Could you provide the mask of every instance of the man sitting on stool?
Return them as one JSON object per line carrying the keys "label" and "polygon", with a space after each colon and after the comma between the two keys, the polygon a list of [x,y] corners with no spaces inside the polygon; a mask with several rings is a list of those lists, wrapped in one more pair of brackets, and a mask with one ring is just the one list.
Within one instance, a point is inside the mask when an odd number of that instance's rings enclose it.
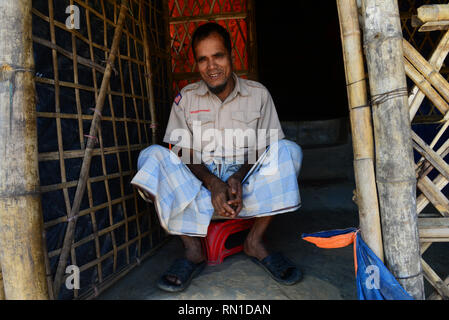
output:
{"label": "man sitting on stool", "polygon": [[207,23],[197,28],[192,37],[192,48],[202,81],[185,86],[176,97],[172,108],[167,129],[163,141],[175,146],[173,151],[158,145],[149,146],[139,154],[138,171],[132,182],[144,196],[154,202],[162,227],[171,234],[180,235],[185,247],[185,257],[176,260],[158,282],[159,289],[175,292],[184,290],[193,278],[201,272],[207,263],[199,237],[205,237],[213,214],[228,218],[256,218],[244,243],[244,252],[260,265],[279,283],[290,285],[297,283],[302,276],[298,268],[281,253],[270,254],[265,247],[262,238],[274,215],[297,210],[301,203],[297,178],[302,164],[302,149],[295,143],[285,139],[273,101],[267,89],[259,83],[237,77],[233,70],[231,58],[231,40],[227,30],[215,23]]}

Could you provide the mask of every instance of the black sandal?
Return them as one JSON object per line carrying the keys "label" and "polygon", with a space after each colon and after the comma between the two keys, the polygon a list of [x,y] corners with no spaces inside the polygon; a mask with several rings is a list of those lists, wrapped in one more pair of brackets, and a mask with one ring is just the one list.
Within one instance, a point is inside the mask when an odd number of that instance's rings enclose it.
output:
{"label": "black sandal", "polygon": [[286,285],[292,285],[298,283],[302,278],[302,273],[295,264],[288,259],[281,253],[277,252],[270,255],[259,261],[256,257],[251,257],[251,260],[262,267],[274,280],[281,284]]}
{"label": "black sandal", "polygon": [[[199,275],[206,265],[206,261],[201,262],[196,264],[184,258],[176,259],[167,271],[162,275],[157,284],[160,289],[169,292],[179,292],[185,290],[189,285],[192,279],[198,275]],[[167,279],[167,276],[173,276],[177,278],[181,283],[179,285]]]}

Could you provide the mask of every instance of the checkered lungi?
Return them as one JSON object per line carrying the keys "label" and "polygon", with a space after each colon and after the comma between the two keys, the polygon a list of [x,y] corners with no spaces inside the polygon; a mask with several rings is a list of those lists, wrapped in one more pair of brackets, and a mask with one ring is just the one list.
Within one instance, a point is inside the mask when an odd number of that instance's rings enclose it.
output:
{"label": "checkered lungi", "polygon": [[[158,145],[152,145],[141,152],[138,159],[138,171],[131,183],[155,196],[155,206],[162,227],[172,234],[196,236],[206,236],[209,223],[214,213],[214,209],[211,202],[211,194],[173,151]],[[243,207],[237,218],[250,218],[274,215],[286,212],[297,210],[301,205],[298,183],[298,177],[302,161],[302,149],[294,142],[283,139],[271,144],[260,157],[245,177],[242,184],[242,191]],[[241,164],[222,164],[220,171],[217,163],[213,162],[205,165],[216,176],[225,181],[240,168]]]}

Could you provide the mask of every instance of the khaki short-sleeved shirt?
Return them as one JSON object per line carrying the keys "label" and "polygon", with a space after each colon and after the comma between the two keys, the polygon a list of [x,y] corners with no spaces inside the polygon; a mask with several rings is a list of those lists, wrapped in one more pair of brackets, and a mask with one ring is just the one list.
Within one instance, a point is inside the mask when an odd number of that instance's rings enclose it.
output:
{"label": "khaki short-sleeved shirt", "polygon": [[271,96],[267,89],[261,84],[257,82],[240,78],[233,74],[235,81],[235,88],[223,103],[215,94],[212,94],[203,80],[184,87],[174,100],[166,132],[163,141],[181,148],[192,149],[202,154],[202,162],[209,163],[214,160],[218,163],[222,161],[233,162],[237,159],[248,155],[248,151],[259,150],[264,150],[269,144],[285,137]]}

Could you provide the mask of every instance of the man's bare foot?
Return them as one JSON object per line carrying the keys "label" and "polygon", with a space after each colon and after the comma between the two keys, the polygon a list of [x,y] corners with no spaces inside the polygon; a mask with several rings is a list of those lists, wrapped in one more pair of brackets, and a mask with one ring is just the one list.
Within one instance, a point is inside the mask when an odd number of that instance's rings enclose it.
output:
{"label": "man's bare foot", "polygon": [[[198,264],[206,260],[206,257],[202,249],[202,245],[200,239],[195,237],[181,236],[183,242],[185,247],[185,258],[193,263]],[[167,276],[166,279],[171,282],[177,285],[181,285],[181,281],[175,276]]]}
{"label": "man's bare foot", "polygon": [[257,239],[255,240],[248,235],[244,243],[243,249],[244,253],[248,255],[249,256],[254,257],[260,260],[264,259],[265,257],[269,255],[269,253],[263,243],[262,239]]}

